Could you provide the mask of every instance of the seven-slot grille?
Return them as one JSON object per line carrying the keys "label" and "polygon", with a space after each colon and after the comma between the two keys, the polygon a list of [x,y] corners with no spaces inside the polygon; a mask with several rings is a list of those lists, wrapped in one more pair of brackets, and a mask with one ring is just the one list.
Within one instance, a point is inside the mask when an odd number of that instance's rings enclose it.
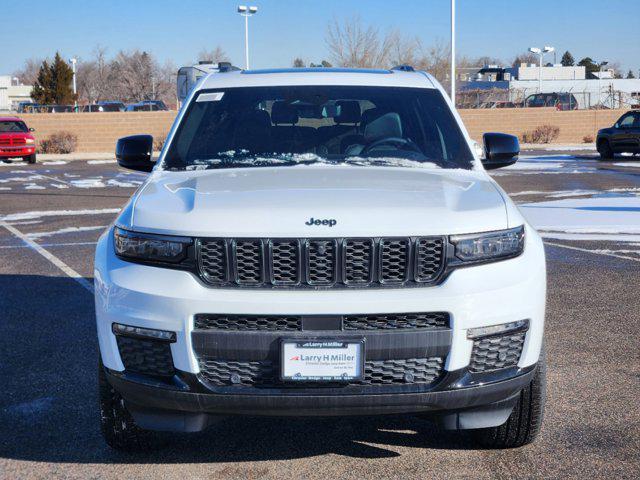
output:
{"label": "seven-slot grille", "polygon": [[425,237],[411,238],[400,238],[292,239],[200,239],[197,243],[198,266],[201,277],[207,283],[218,286],[263,287],[347,287],[390,285],[395,286],[411,284],[426,285],[436,283],[444,269],[446,246],[444,237]]}

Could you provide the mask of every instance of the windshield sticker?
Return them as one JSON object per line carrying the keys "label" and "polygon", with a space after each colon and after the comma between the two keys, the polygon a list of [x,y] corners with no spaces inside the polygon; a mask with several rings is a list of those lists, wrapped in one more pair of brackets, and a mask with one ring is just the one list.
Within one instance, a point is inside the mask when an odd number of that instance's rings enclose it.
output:
{"label": "windshield sticker", "polygon": [[212,102],[219,101],[223,98],[224,94],[224,92],[214,92],[212,93],[201,93],[197,98],[196,102]]}

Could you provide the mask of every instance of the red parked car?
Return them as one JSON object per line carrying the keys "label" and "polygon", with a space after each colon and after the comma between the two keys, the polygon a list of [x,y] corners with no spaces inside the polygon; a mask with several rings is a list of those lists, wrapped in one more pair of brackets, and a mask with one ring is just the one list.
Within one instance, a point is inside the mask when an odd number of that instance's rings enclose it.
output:
{"label": "red parked car", "polygon": [[36,162],[36,150],[35,139],[31,132],[35,131],[27,126],[24,121],[16,117],[0,117],[0,160],[15,157],[21,157],[26,161],[32,164]]}

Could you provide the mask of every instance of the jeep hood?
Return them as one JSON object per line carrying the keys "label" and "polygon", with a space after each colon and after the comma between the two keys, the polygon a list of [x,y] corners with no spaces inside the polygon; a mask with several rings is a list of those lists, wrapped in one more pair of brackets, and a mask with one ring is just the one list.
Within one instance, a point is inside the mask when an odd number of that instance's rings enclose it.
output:
{"label": "jeep hood", "polygon": [[[505,201],[491,179],[483,171],[450,170],[434,168],[399,168],[344,166],[298,166],[294,167],[269,167],[181,172],[155,171],[125,209],[118,222],[121,226],[141,231],[193,236],[280,237],[407,236],[465,233],[496,230],[508,228]],[[311,219],[336,221],[307,225]]]}

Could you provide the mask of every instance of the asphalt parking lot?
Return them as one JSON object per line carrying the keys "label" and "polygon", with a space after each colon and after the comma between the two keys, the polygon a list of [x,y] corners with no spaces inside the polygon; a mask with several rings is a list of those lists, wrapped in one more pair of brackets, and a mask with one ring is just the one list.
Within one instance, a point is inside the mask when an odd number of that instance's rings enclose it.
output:
{"label": "asphalt parking lot", "polygon": [[334,419],[226,418],[205,433],[178,437],[157,453],[129,455],[110,450],[100,438],[96,388],[97,346],[91,289],[93,252],[96,240],[145,176],[120,170],[113,161],[50,161],[34,165],[0,163],[0,380],[0,478],[8,478],[390,478],[589,478],[600,477],[637,478],[640,467],[640,236],[640,158],[621,157],[611,162],[597,162],[593,152],[527,151],[516,166],[494,172],[495,178],[543,233],[547,247],[548,277],[547,351],[549,367],[547,412],[541,436],[533,445],[510,451],[478,450],[466,436],[438,432],[428,421],[410,416]]}

